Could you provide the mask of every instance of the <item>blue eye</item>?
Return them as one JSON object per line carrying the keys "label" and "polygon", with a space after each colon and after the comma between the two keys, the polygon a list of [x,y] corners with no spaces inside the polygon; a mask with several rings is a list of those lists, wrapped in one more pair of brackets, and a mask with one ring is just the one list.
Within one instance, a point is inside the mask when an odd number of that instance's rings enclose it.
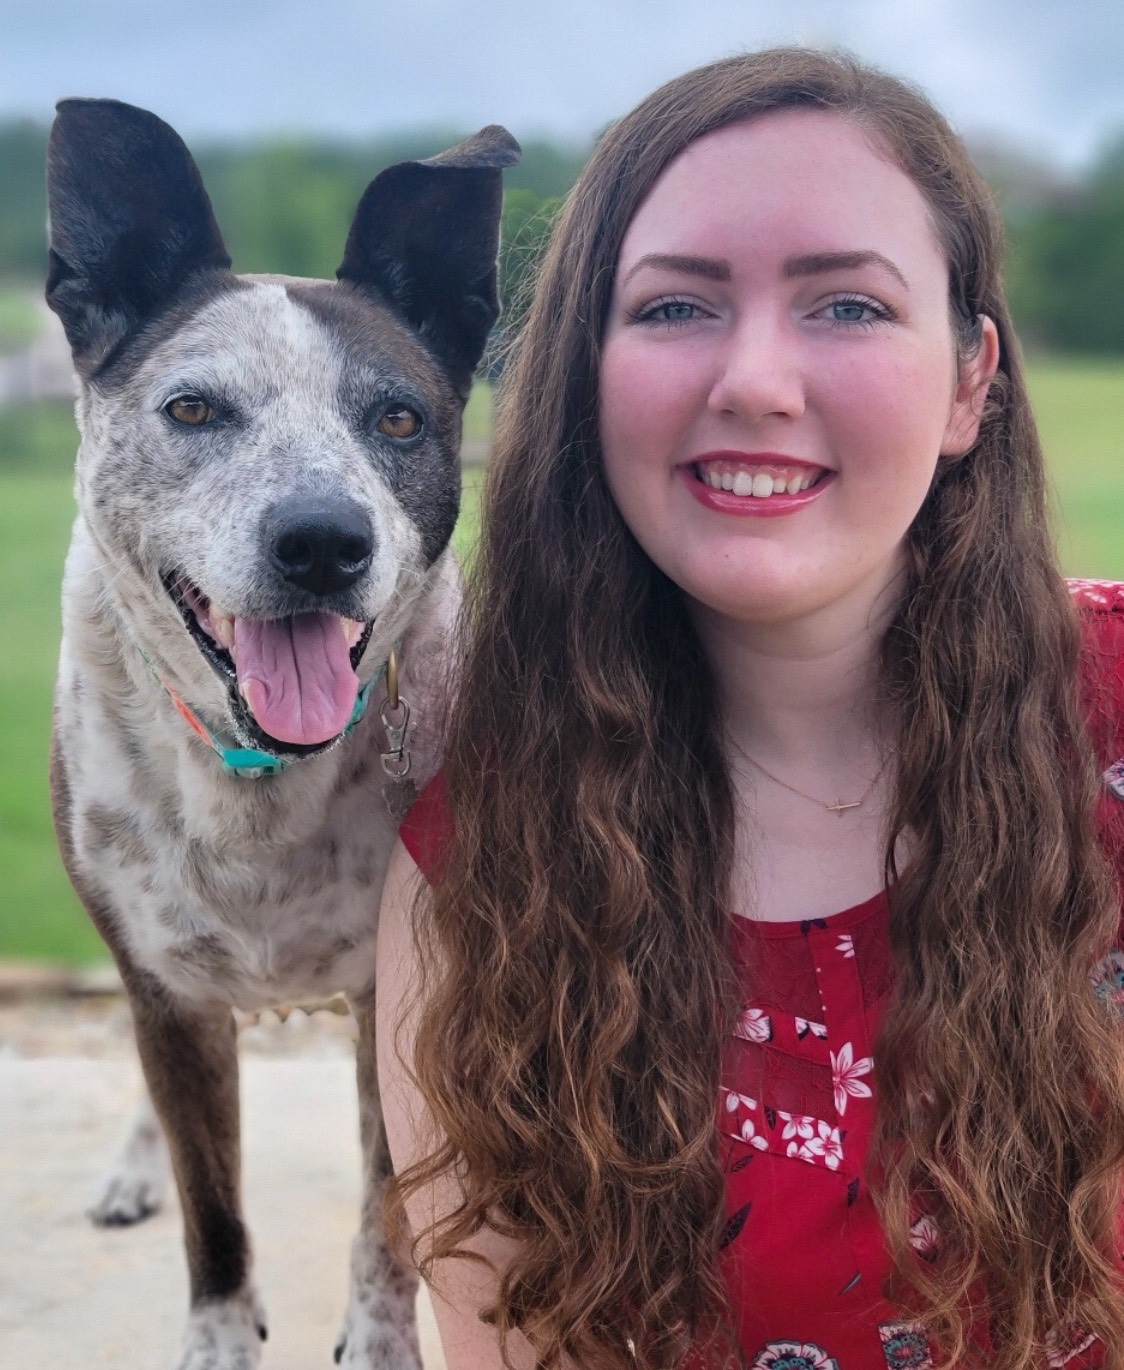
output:
{"label": "blue eye", "polygon": [[850,323],[861,322],[868,310],[868,306],[855,302],[840,301],[833,304],[832,311],[834,319],[839,322]]}
{"label": "blue eye", "polygon": [[695,302],[673,297],[668,297],[651,302],[629,313],[630,321],[638,324],[661,325],[669,329],[695,322],[707,316],[707,312]]}
{"label": "blue eye", "polygon": [[880,323],[887,322],[895,318],[895,311],[875,299],[859,296],[838,298],[822,306],[815,312],[817,317],[834,326],[849,328],[871,328]]}

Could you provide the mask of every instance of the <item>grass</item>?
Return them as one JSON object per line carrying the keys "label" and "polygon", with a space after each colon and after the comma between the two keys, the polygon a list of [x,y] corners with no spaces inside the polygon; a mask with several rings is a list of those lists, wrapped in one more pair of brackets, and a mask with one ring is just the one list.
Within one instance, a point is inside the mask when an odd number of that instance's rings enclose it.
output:
{"label": "grass", "polygon": [[1055,485],[1059,510],[1058,529],[1059,551],[1063,565],[1070,575],[1124,580],[1124,360],[1059,358],[1030,364],[1029,381],[1042,440]]}
{"label": "grass", "polygon": [[37,291],[30,287],[0,284],[0,355],[17,351],[27,346],[35,339],[42,327],[42,318],[38,311]]}
{"label": "grass", "polygon": [[[71,468],[77,436],[67,406],[41,405],[0,409],[0,639],[5,647],[0,659],[0,872],[0,955],[83,963],[105,955],[70,890],[57,857],[50,820],[46,777],[52,686],[58,643],[58,585],[73,510]],[[1059,498],[1062,561],[1069,574],[1124,579],[1124,446],[1117,427],[1124,412],[1124,362],[1040,359],[1030,368],[1031,388]],[[465,506],[455,540],[460,555],[468,555],[475,539],[479,468],[465,471]],[[488,394],[473,395],[465,432],[479,439],[487,434]]]}

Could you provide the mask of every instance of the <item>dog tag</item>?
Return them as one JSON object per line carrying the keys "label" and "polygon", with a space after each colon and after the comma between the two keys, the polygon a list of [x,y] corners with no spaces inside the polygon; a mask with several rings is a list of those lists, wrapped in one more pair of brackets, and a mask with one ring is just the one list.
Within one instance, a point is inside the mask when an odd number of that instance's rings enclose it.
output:
{"label": "dog tag", "polygon": [[389,779],[385,782],[383,789],[384,799],[389,813],[395,825],[401,825],[417,797],[418,791],[413,780],[404,777]]}

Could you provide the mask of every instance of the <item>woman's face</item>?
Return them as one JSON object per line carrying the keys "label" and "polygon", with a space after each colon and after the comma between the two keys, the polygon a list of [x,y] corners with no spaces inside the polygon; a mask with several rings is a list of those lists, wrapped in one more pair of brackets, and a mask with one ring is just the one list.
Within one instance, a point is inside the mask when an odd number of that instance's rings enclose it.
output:
{"label": "woman's face", "polygon": [[860,127],[843,116],[798,109],[719,129],[689,146],[665,171],[631,222],[622,246],[603,346],[600,382],[600,431],[607,481],[621,514],[646,553],[694,600],[718,614],[749,623],[781,623],[847,606],[872,613],[901,570],[903,539],[930,486],[939,458],[963,455],[975,441],[981,385],[995,368],[998,348],[989,320],[980,353],[959,372],[949,314],[948,268],[924,200],[907,175],[875,151]]}

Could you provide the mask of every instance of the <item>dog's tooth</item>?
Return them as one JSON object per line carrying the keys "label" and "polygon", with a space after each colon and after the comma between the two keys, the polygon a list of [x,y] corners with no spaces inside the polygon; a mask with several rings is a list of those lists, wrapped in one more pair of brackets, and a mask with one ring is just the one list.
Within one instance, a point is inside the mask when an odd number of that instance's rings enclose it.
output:
{"label": "dog's tooth", "polygon": [[251,695],[252,686],[258,683],[250,678],[241,682],[238,687],[241,696],[252,713],[254,712],[254,708]]}
{"label": "dog's tooth", "polygon": [[234,621],[233,616],[218,610],[212,605],[210,614],[212,629],[217,640],[227,649],[232,648],[234,643]]}
{"label": "dog's tooth", "polygon": [[361,636],[364,626],[363,622],[341,617],[340,621],[346,643],[349,648],[353,647]]}

